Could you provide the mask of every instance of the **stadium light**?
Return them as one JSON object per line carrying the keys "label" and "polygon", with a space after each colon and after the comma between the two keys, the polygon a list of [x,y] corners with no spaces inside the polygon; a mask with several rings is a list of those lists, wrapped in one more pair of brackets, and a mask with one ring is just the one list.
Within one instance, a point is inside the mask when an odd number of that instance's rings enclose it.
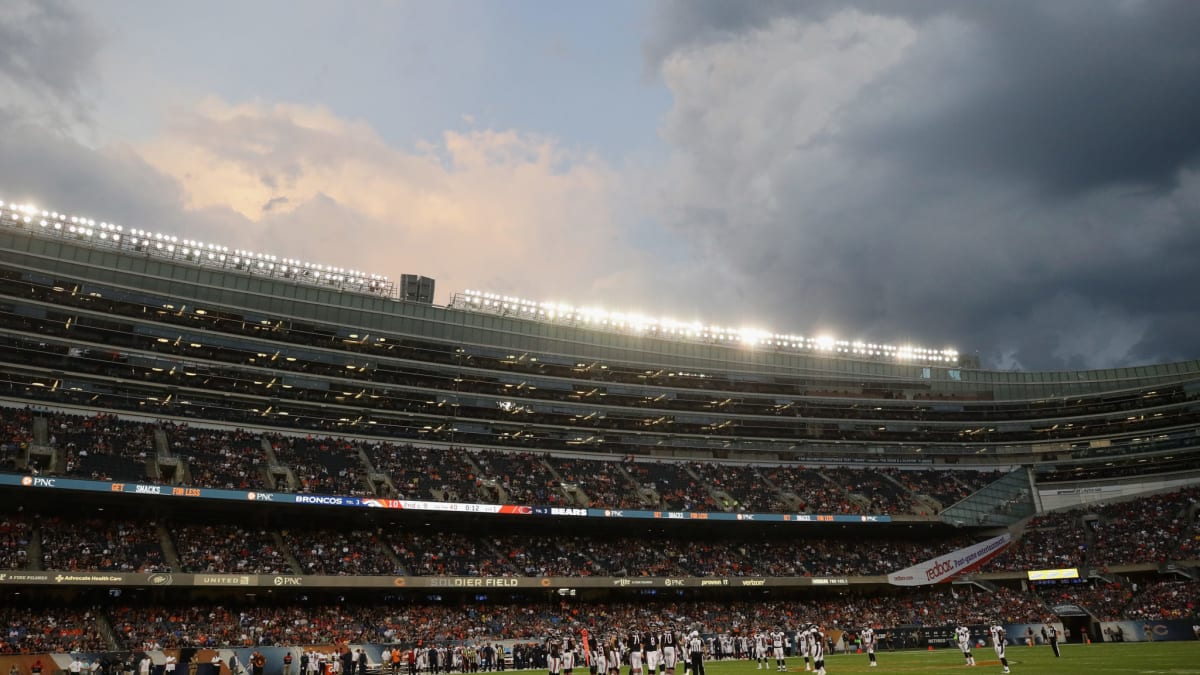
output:
{"label": "stadium light", "polygon": [[699,322],[683,322],[669,318],[658,319],[641,314],[615,312],[596,307],[577,307],[561,302],[537,301],[471,289],[452,295],[450,307],[464,310],[514,316],[532,320],[559,323],[592,329],[677,340],[750,347],[771,347],[777,349],[871,358],[883,358],[906,362],[958,364],[960,354],[954,348],[934,349],[911,345],[901,346],[844,340],[828,335],[806,337],[798,334],[782,334],[755,328],[733,328],[703,324]]}
{"label": "stadium light", "polygon": [[232,267],[244,273],[279,277],[294,283],[323,286],[393,298],[398,297],[398,291],[386,275],[367,274],[360,271],[284,258],[282,263],[277,255],[234,249],[232,256],[227,246],[130,227],[128,237],[122,235],[125,231],[124,227],[106,220],[99,221],[86,217],[41,209],[31,203],[19,204],[0,200],[0,226],[17,227],[26,231],[45,232],[41,236],[69,237],[88,246],[113,247],[146,255],[159,255],[171,258],[176,262],[228,269]]}

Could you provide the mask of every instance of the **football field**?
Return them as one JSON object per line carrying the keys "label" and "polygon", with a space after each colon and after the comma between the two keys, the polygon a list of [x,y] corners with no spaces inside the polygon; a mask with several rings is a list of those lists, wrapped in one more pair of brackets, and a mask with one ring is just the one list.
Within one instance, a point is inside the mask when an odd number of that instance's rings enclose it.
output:
{"label": "football field", "polygon": [[[1068,675],[1200,675],[1200,641],[1181,642],[1062,645],[1062,658],[1056,658],[1049,646],[1025,647],[1008,647],[1008,660],[1013,675],[1052,673]],[[976,649],[974,653],[978,666],[966,667],[960,651],[942,648],[932,652],[924,651],[883,652],[877,653],[878,667],[870,668],[866,654],[840,654],[828,656],[825,664],[828,675],[904,673],[934,673],[945,674],[959,672],[980,675],[1001,673],[1002,667],[991,648]],[[706,675],[770,675],[775,669],[773,661],[768,663],[768,670],[758,670],[754,661],[718,661],[705,664]],[[788,673],[804,673],[803,661],[796,657],[787,659]]]}

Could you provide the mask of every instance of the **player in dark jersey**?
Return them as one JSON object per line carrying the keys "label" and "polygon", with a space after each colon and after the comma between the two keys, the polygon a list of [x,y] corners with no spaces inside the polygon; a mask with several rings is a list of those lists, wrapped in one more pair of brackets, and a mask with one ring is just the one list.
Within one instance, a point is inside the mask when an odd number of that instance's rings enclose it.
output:
{"label": "player in dark jersey", "polygon": [[621,649],[619,641],[615,635],[611,635],[609,638],[605,647],[606,653],[606,663],[608,671],[608,675],[620,675],[621,657]]}
{"label": "player in dark jersey", "polygon": [[676,634],[672,628],[668,627],[662,633],[660,639],[662,655],[662,664],[665,670],[666,675],[675,675],[675,670],[678,657],[677,646],[678,639]]}
{"label": "player in dark jersey", "polygon": [[545,647],[547,658],[548,675],[559,675],[561,667],[561,663],[562,645],[557,635],[551,634],[546,640]]}
{"label": "player in dark jersey", "polygon": [[644,662],[646,671],[646,675],[656,675],[661,664],[661,658],[660,643],[661,635],[654,630],[649,630],[643,636],[643,640]]}
{"label": "player in dark jersey", "polygon": [[641,631],[636,627],[629,633],[627,644],[627,648],[629,652],[630,675],[642,675],[643,671],[642,667],[643,659],[643,637]]}

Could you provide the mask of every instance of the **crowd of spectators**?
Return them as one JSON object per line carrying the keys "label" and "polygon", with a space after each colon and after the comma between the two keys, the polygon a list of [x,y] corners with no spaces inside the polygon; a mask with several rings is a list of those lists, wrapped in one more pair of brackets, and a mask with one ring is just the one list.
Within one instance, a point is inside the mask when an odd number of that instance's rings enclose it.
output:
{"label": "crowd of spectators", "polygon": [[[866,541],[843,536],[695,537],[660,534],[629,536],[599,531],[585,535],[557,532],[534,535],[501,529],[480,533],[403,525],[368,528],[353,526],[334,530],[291,527],[282,533],[282,548],[272,527],[248,528],[232,524],[214,525],[168,524],[183,571],[232,573],[350,575],[549,576],[867,576],[886,574],[973,544],[975,535],[914,539],[881,532]],[[1194,489],[1105,506],[1044,514],[1031,520],[1022,534],[983,570],[1021,572],[1031,569],[1100,566],[1092,552],[1105,547],[1128,552],[1129,560],[1109,554],[1101,560],[1111,564],[1180,560],[1191,540],[1179,540],[1180,528],[1192,528]],[[42,565],[47,569],[81,571],[166,571],[160,529],[154,520],[71,519],[53,515],[32,520],[18,513],[0,519],[0,569],[27,569],[29,544],[40,530]],[[1126,535],[1092,527],[1098,518],[1127,518],[1135,528]],[[1159,542],[1166,555],[1148,560],[1140,555],[1145,545],[1124,545],[1125,541]],[[293,554],[300,567],[294,571],[288,553]],[[1128,514],[1147,513],[1145,521]]]}
{"label": "crowd of spectators", "polygon": [[643,506],[637,486],[623,468],[623,464],[633,460],[625,459],[621,461],[607,460],[582,461],[572,458],[550,455],[546,455],[545,460],[562,478],[565,483],[576,485],[587,497],[589,507],[600,508],[635,509]]}
{"label": "crowd of spectators", "polygon": [[354,496],[365,496],[370,494],[358,445],[347,440],[327,437],[298,437],[275,435],[271,437],[272,448],[279,462],[290,467],[298,483],[296,492]]}
{"label": "crowd of spectators", "polygon": [[374,471],[387,475],[396,492],[385,491],[379,496],[426,501],[430,500],[441,501],[479,502],[483,499],[479,491],[478,471],[470,462],[467,452],[461,448],[423,447],[385,442],[377,442],[363,445]]}
{"label": "crowd of spectators", "polygon": [[328,644],[343,642],[387,642],[383,629],[389,625],[386,615],[379,609],[371,607],[305,606],[263,607],[259,606],[227,607],[219,605],[200,606],[114,607],[108,613],[120,646],[125,649],[287,645]]}
{"label": "crowd of spectators", "polygon": [[[529,452],[420,447],[381,441],[362,441],[312,434],[306,436],[275,434],[267,436],[281,467],[290,468],[297,485],[288,485],[285,471],[269,472],[261,434],[249,431],[210,429],[182,424],[123,421],[113,414],[88,415],[46,414],[52,442],[64,448],[62,473],[106,480],[177,483],[224,489],[313,492],[353,496],[374,496],[424,500],[577,506],[566,485],[577,486],[587,498],[587,505],[596,508],[651,508],[686,511],[869,513],[922,513],[914,507],[912,490],[936,490],[935,497],[948,500],[947,491],[959,496],[980,486],[979,477],[994,478],[995,474],[971,471],[902,471],[866,468],[811,468],[800,465],[763,465],[660,461],[559,456]],[[9,410],[0,420],[9,452],[30,442],[30,412]],[[184,459],[187,471],[174,472],[169,464],[161,466],[163,476],[150,469],[149,459],[156,454],[155,432],[162,429],[169,442],[163,456]],[[369,469],[387,476],[390,482],[368,480]]]}
{"label": "crowd of spectators", "polygon": [[560,481],[538,455],[528,453],[483,450],[471,454],[480,471],[480,475],[494,480],[502,491],[497,501],[504,503],[561,506],[574,506],[574,502],[568,500]]}
{"label": "crowd of spectators", "polygon": [[691,470],[701,481],[726,494],[730,498],[719,503],[722,510],[744,512],[770,512],[776,508],[777,498],[764,482],[762,477],[754,466],[750,465],[692,462],[689,466]]}
{"label": "crowd of spectators", "polygon": [[53,608],[42,605],[37,607],[22,607],[12,602],[0,606],[0,654],[66,653],[83,651],[90,652],[107,650],[108,646],[97,625],[95,611],[90,609]]}
{"label": "crowd of spectators", "polygon": [[686,464],[674,462],[637,461],[626,464],[626,468],[642,486],[653,490],[659,496],[659,502],[650,506],[666,510],[685,511],[722,511],[722,505],[718,504],[706,484],[691,473]]}
{"label": "crowd of spectators", "polygon": [[147,470],[148,460],[155,455],[155,425],[119,419],[117,415],[104,413],[90,416],[56,413],[47,418],[48,444],[61,450],[65,464],[63,474],[100,480],[149,481],[153,477]]}
{"label": "crowd of spectators", "polygon": [[28,563],[28,550],[31,530],[28,520],[20,514],[0,514],[0,570],[13,569],[24,569]]}
{"label": "crowd of spectators", "polygon": [[106,520],[97,518],[71,519],[60,517],[48,517],[40,519],[41,546],[43,567],[48,570],[67,571],[162,572],[170,571],[165,561],[157,523],[149,521]]}
{"label": "crowd of spectators", "polygon": [[[886,595],[850,593],[835,597],[791,600],[682,601],[654,600],[634,602],[541,604],[494,602],[409,604],[343,602],[335,605],[230,606],[206,605],[134,607],[119,606],[106,609],[121,649],[239,646],[263,646],[373,642],[453,642],[508,639],[539,640],[551,631],[587,629],[597,635],[622,634],[640,623],[662,623],[683,628],[697,628],[709,634],[728,634],[764,629],[794,630],[811,621],[830,628],[855,628],[867,624],[882,626],[940,626],[964,623],[1044,621],[1048,610],[1035,595],[1007,589],[995,591],[936,588]],[[18,626],[32,618],[30,611],[9,610]]]}
{"label": "crowd of spectators", "polygon": [[802,537],[793,542],[765,541],[738,545],[738,551],[749,563],[750,574],[766,576],[845,576],[884,575],[969,545],[975,541],[970,537],[963,536],[947,539],[910,541],[897,539],[874,538],[869,541]]}
{"label": "crowd of spectators", "polygon": [[366,530],[349,531],[333,529],[303,530],[295,529],[282,531],[283,540],[298,562],[302,574],[311,575],[362,576],[377,575],[395,575],[400,572],[399,568],[384,551],[378,533]]}
{"label": "crowd of spectators", "polygon": [[1002,474],[997,471],[977,471],[942,469],[931,469],[907,470],[889,469],[887,473],[903,484],[914,494],[932,497],[944,508],[964,499],[988,484],[1001,478]]}
{"label": "crowd of spectators", "polygon": [[1192,581],[1169,581],[1154,583],[1136,590],[1123,610],[1123,616],[1135,620],[1194,619],[1200,612],[1200,582]]}
{"label": "crowd of spectators", "polygon": [[1180,491],[1098,506],[1092,511],[1100,516],[1095,525],[1097,543],[1088,559],[1089,564],[1103,566],[1147,562],[1160,563],[1177,558],[1182,544],[1195,535],[1193,506],[1200,497],[1200,488],[1189,488]]}
{"label": "crowd of spectators", "polygon": [[884,513],[889,514],[912,513],[914,509],[913,498],[904,486],[890,478],[887,470],[873,472],[843,467],[825,469],[823,473],[848,492],[860,496],[869,503],[862,511],[868,513]]}
{"label": "crowd of spectators", "polygon": [[1008,546],[1003,553],[985,566],[988,571],[1024,571],[1032,569],[1050,569],[1078,567],[1085,563],[1088,548],[1087,533],[1082,524],[1083,510],[1070,510],[1049,513],[1034,517],[1027,524],[1021,537]]}
{"label": "crowd of spectators", "polygon": [[515,568],[497,551],[493,537],[469,537],[459,533],[429,530],[424,532],[411,529],[386,530],[379,534],[379,538],[389,546],[400,562],[400,573],[412,576],[508,576],[515,573]]}
{"label": "crowd of spectators", "polygon": [[1193,487],[1162,494],[1139,497],[1129,500],[1043,514],[1030,520],[1022,536],[986,568],[992,571],[1019,571],[1034,569],[1092,566],[1099,567],[1143,563],[1155,563],[1194,558],[1197,550],[1197,503],[1200,498],[1200,488]]}
{"label": "crowd of spectators", "polygon": [[285,553],[279,547],[272,532],[260,529],[252,529],[232,524],[214,525],[177,525],[172,528],[173,541],[183,571],[197,573],[252,574],[292,574],[293,571]]}
{"label": "crowd of spectators", "polygon": [[1120,583],[1107,583],[1098,581],[1094,583],[1044,586],[1036,589],[1046,604],[1050,606],[1067,603],[1077,605],[1087,610],[1100,621],[1116,621],[1123,618],[1125,608],[1133,597],[1133,590],[1129,585]]}
{"label": "crowd of spectators", "polygon": [[[472,643],[505,639],[538,641],[552,631],[586,629],[599,636],[625,633],[638,624],[657,623],[719,635],[744,634],[758,630],[793,630],[812,621],[829,629],[856,629],[864,625],[929,627],[966,624],[1043,623],[1052,619],[1051,604],[1067,600],[1095,608],[1105,588],[1056,587],[1043,595],[1005,587],[989,591],[977,587],[940,587],[879,591],[848,590],[841,594],[787,599],[685,600],[667,596],[606,603],[532,603],[499,599],[451,602],[393,599],[374,602],[343,600],[335,604],[261,604],[232,605],[201,603],[172,606],[109,606],[104,610],[114,630],[117,648],[129,650],[241,646],[281,646],[347,643]],[[102,651],[110,647],[100,635],[93,611],[6,606],[0,609],[0,623],[9,627],[0,638],[0,653]],[[1120,592],[1102,601],[1114,607],[1128,598],[1128,609],[1097,614],[1136,621],[1194,617],[1200,598],[1200,584],[1193,582],[1165,582],[1149,585],[1135,594]]]}
{"label": "crowd of spectators", "polygon": [[32,412],[27,408],[9,408],[0,406],[0,470],[16,471],[18,461],[33,441],[32,422]]}
{"label": "crowd of spectators", "polygon": [[169,440],[173,452],[176,456],[186,460],[191,479],[189,484],[201,487],[224,489],[259,490],[286,489],[286,485],[281,485],[269,480],[264,470],[266,460],[260,438],[255,434],[241,430],[221,430],[181,427],[173,431]]}
{"label": "crowd of spectators", "polygon": [[505,553],[505,558],[519,576],[589,576],[599,572],[599,567],[589,554],[590,542],[587,538],[578,536],[560,537],[544,537],[523,535],[492,539],[497,547]]}
{"label": "crowd of spectators", "polygon": [[826,477],[818,470],[796,465],[782,465],[763,470],[765,477],[780,490],[795,496],[799,501],[794,510],[780,497],[780,510],[836,514],[861,513],[861,508],[852,502],[846,492],[839,486]]}

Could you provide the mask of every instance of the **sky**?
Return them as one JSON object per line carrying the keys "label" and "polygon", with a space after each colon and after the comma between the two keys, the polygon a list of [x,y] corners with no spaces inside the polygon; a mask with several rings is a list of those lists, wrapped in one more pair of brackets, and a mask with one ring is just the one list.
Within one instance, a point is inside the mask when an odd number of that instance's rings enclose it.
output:
{"label": "sky", "polygon": [[9,0],[0,9],[0,198],[219,244],[391,276],[412,272],[437,279],[439,305],[466,288],[725,326],[957,349],[996,369],[1050,370],[1103,368],[1200,359],[1200,39],[1200,4],[1189,0],[1015,0],[607,1],[603,3],[330,1],[165,3],[125,0]]}

